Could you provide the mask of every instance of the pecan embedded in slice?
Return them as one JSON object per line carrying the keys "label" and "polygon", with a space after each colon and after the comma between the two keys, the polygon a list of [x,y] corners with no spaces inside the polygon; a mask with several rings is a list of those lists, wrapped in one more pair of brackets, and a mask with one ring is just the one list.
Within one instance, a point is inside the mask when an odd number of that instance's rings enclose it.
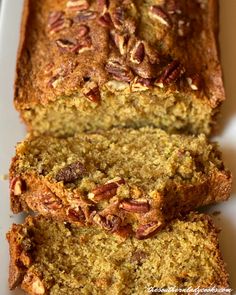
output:
{"label": "pecan embedded in slice", "polygon": [[52,211],[58,210],[62,208],[62,203],[60,199],[51,195],[52,194],[43,194],[41,198],[43,207],[45,208],[43,209],[50,210],[54,210]]}
{"label": "pecan embedded in slice", "polygon": [[117,189],[120,185],[125,184],[125,180],[120,178],[114,181],[113,179],[111,182],[98,186],[94,189],[93,189],[91,193],[88,194],[89,199],[93,200],[94,202],[98,202],[104,200],[108,200],[114,196],[116,195]]}
{"label": "pecan embedded in slice", "polygon": [[97,103],[99,103],[101,101],[101,97],[99,88],[97,84],[98,83],[92,82],[94,81],[90,81],[86,83],[82,91],[85,96],[91,101]]}
{"label": "pecan embedded in slice", "polygon": [[149,211],[150,210],[150,206],[148,200],[140,199],[125,199],[120,203],[119,208],[121,208],[126,211],[136,213],[145,213]]}
{"label": "pecan embedded in slice", "polygon": [[69,183],[74,181],[82,177],[85,173],[85,168],[83,164],[81,162],[77,161],[78,162],[75,162],[66,166],[60,170],[59,171],[56,175],[55,177],[56,181],[62,181],[65,183]]}
{"label": "pecan embedded in slice", "polygon": [[98,18],[98,22],[101,26],[109,28],[113,27],[113,23],[109,13],[107,12],[105,13]]}
{"label": "pecan embedded in slice", "polygon": [[27,293],[38,295],[44,295],[46,292],[45,287],[42,280],[34,273],[31,271],[27,271],[26,275],[25,275],[22,283],[22,287],[27,291]]}
{"label": "pecan embedded in slice", "polygon": [[169,84],[176,81],[181,77],[185,70],[179,61],[175,60],[167,65],[160,77],[156,82],[156,85],[163,89],[164,85]]}
{"label": "pecan embedded in slice", "polygon": [[121,62],[114,60],[109,60],[105,67],[106,71],[112,75],[115,80],[126,82],[131,82],[133,78],[133,74],[130,68],[126,65],[121,63]]}
{"label": "pecan embedded in slice", "polygon": [[15,195],[13,196],[20,196],[25,189],[25,182],[18,177],[14,177],[11,181],[10,184],[10,188],[11,192]]}
{"label": "pecan embedded in slice", "polygon": [[152,236],[160,230],[162,226],[162,223],[160,222],[150,222],[150,223],[142,225],[137,229],[136,234],[136,238],[139,239],[144,239],[148,238]]}
{"label": "pecan embedded in slice", "polygon": [[187,77],[187,81],[191,89],[195,91],[199,90],[201,87],[201,79],[199,75],[197,74],[195,74],[189,77]]}
{"label": "pecan embedded in slice", "polygon": [[69,19],[65,19],[64,14],[63,12],[59,11],[54,11],[49,14],[48,23],[48,29],[50,34],[53,34],[58,32],[62,30],[71,26],[72,25],[72,21]]}
{"label": "pecan embedded in slice", "polygon": [[87,21],[96,19],[97,15],[97,13],[93,11],[89,10],[83,10],[85,11],[80,11],[74,18],[74,22],[76,23],[85,22]]}
{"label": "pecan embedded in slice", "polygon": [[115,215],[100,216],[98,213],[94,215],[93,219],[94,223],[100,226],[104,229],[109,231],[114,232],[118,230],[120,226],[122,221],[121,218]]}
{"label": "pecan embedded in slice", "polygon": [[171,21],[170,17],[168,16],[160,6],[155,5],[150,7],[150,13],[149,11],[150,16],[156,19],[161,23],[164,25],[169,27],[172,24]]}
{"label": "pecan embedded in slice", "polygon": [[141,91],[145,91],[149,89],[152,85],[152,81],[153,80],[149,79],[142,78],[138,76],[136,77],[135,77],[131,84],[131,91],[136,92],[136,91],[140,92]]}
{"label": "pecan embedded in slice", "polygon": [[67,2],[66,7],[68,10],[77,11],[85,10],[89,8],[89,4],[87,0],[70,0],[68,1]]}
{"label": "pecan embedded in slice", "polygon": [[51,78],[48,82],[48,85],[54,88],[55,88],[62,82],[63,78],[58,74],[57,74]]}

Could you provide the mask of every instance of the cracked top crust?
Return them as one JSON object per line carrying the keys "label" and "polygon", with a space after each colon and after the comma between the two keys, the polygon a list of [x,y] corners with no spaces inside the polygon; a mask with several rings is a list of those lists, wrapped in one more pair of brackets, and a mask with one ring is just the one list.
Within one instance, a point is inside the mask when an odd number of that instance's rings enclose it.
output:
{"label": "cracked top crust", "polygon": [[139,87],[150,88],[154,87],[163,92],[175,90],[183,92],[194,92],[196,97],[208,99],[209,103],[213,108],[218,106],[221,101],[225,99],[221,69],[217,52],[218,6],[216,0],[200,1],[201,0],[187,1],[163,0],[154,1],[126,0],[122,1],[106,0],[89,1],[85,0],[40,1],[25,0],[20,44],[18,56],[17,73],[15,92],[15,101],[17,108],[26,108],[33,104],[46,104],[63,96],[68,96],[82,91],[86,99],[98,104],[101,98],[100,93],[113,81],[120,83],[122,87],[127,88],[131,91],[137,91]]}

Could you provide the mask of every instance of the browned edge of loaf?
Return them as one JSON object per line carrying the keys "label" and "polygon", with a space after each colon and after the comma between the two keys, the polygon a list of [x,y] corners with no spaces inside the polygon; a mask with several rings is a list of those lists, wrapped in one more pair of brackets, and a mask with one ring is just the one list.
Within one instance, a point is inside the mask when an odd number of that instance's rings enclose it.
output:
{"label": "browned edge of loaf", "polygon": [[[222,68],[220,60],[220,54],[219,37],[218,39],[219,31],[219,0],[208,0],[208,21],[206,25],[207,27],[207,34],[211,41],[211,52],[216,62],[216,65],[209,64],[210,71],[211,71],[214,77],[215,82],[217,82],[212,90],[212,94],[209,98],[209,103],[213,109],[215,109],[214,117],[217,117],[221,103],[226,99],[224,86],[223,81],[223,77]],[[14,103],[16,110],[20,111],[24,109],[21,104],[18,103],[17,95],[18,83],[18,77],[20,73],[21,63],[22,56],[25,49],[25,44],[27,36],[27,24],[30,17],[30,0],[24,0],[22,17],[20,33],[20,39],[19,43],[17,56],[16,71],[14,89]],[[23,121],[24,121],[22,114],[20,114]],[[213,132],[216,126],[213,126]]]}
{"label": "browned edge of loaf", "polygon": [[[24,250],[19,242],[19,237],[24,236],[23,230],[29,224],[33,225],[35,219],[39,219],[43,216],[35,216],[37,217],[28,216],[23,224],[13,224],[6,236],[9,244],[10,261],[9,268],[9,273],[8,282],[10,290],[12,290],[19,286],[26,287],[30,290],[32,290],[31,285],[26,286],[25,283],[21,284],[27,271],[28,267],[23,265],[29,261],[33,262],[31,255]],[[229,276],[226,270],[226,265],[223,259],[220,249],[219,245],[218,234],[220,231],[214,224],[212,219],[209,215],[197,214],[190,218],[187,216],[177,218],[184,221],[185,220],[191,222],[202,220],[207,222],[207,229],[212,238],[214,244],[218,253],[218,262],[220,267],[222,271],[220,276],[221,280],[220,286],[216,286],[219,288],[229,288]],[[219,293],[222,294],[231,294],[229,293]],[[30,292],[29,294],[33,295],[35,294]],[[211,294],[216,294],[214,293],[208,293]]]}

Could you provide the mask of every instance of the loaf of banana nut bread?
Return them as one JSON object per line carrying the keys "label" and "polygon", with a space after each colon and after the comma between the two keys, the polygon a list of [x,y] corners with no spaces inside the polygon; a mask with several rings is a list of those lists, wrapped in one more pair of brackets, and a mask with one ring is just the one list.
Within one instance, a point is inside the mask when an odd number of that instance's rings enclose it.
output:
{"label": "loaf of banana nut bread", "polygon": [[[150,240],[139,241],[133,238],[123,239],[118,236],[110,235],[99,229],[85,227],[79,228],[67,223],[53,221],[42,216],[28,217],[23,225],[14,224],[7,236],[10,246],[10,266],[9,285],[12,290],[19,285],[29,294],[34,295],[48,294],[53,295],[103,295],[107,294],[138,295],[149,294],[148,288],[168,288],[172,287],[177,289],[198,288],[199,294],[209,294],[200,291],[201,288],[218,288],[219,294],[226,294],[219,289],[228,288],[228,276],[219,248],[216,229],[209,216],[193,213],[183,219],[178,219],[172,222],[161,232]],[[166,294],[194,294],[190,292],[181,293],[175,292]]]}
{"label": "loaf of banana nut bread", "polygon": [[57,135],[71,135],[78,131],[93,131],[99,129],[108,129],[115,126],[132,127],[153,126],[163,128],[170,132],[211,133],[221,103],[225,98],[220,64],[217,49],[218,14],[217,7],[217,0],[148,0],[144,1],[138,0],[60,0],[26,0],[25,5],[17,67],[17,75],[15,89],[15,105],[30,130]]}
{"label": "loaf of banana nut bread", "polygon": [[229,197],[231,185],[231,174],[225,169],[219,152],[215,144],[210,144],[204,135],[195,136],[171,135],[162,130],[145,127],[139,130],[127,129],[116,129],[92,134],[78,133],[75,137],[60,138],[41,135],[37,136],[30,135],[21,143],[17,146],[16,155],[13,159],[10,171],[11,191],[11,206],[14,213],[31,209],[44,215],[81,225],[94,224],[112,232],[117,232],[121,234],[134,234],[140,239],[148,237],[162,228],[166,221],[171,219],[181,212],[187,212],[200,206],[225,200]]}

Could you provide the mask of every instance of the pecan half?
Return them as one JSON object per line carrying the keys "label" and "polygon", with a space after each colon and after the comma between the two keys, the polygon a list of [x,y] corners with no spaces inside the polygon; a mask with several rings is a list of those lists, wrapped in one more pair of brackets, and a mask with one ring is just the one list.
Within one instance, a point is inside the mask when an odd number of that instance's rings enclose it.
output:
{"label": "pecan half", "polygon": [[74,18],[74,22],[76,23],[85,22],[87,21],[96,19],[97,15],[97,13],[93,11],[89,10],[86,10],[82,11],[78,13],[77,14]]}
{"label": "pecan half", "polygon": [[93,82],[94,81],[90,81],[86,83],[82,91],[85,96],[91,101],[95,103],[100,103],[101,99],[100,91],[98,86],[97,83]]}
{"label": "pecan half", "polygon": [[130,52],[130,61],[136,64],[140,64],[143,60],[145,56],[145,49],[144,45],[142,41],[137,41],[136,43]]}
{"label": "pecan half", "polygon": [[161,88],[165,87],[164,86],[164,85],[169,84],[176,81],[181,77],[185,70],[179,61],[175,60],[167,65],[160,77],[156,82],[155,84]]}
{"label": "pecan half", "polygon": [[77,161],[78,162],[75,162],[66,166],[60,170],[59,171],[56,175],[55,177],[56,181],[62,181],[65,183],[69,183],[74,181],[80,178],[84,175],[86,171],[84,166],[81,162]]}
{"label": "pecan half", "polygon": [[201,87],[202,82],[200,76],[197,74],[195,74],[189,77],[187,77],[187,81],[191,89],[195,91],[199,90]]}
{"label": "pecan half", "polygon": [[113,24],[110,14],[107,12],[105,13],[98,18],[98,22],[101,26],[109,28],[112,28],[113,26]]}
{"label": "pecan half", "polygon": [[131,84],[131,91],[136,92],[136,91],[140,92],[141,91],[145,91],[149,89],[152,85],[152,81],[153,80],[149,79],[142,78],[138,76],[136,77],[135,77]]}
{"label": "pecan half", "polygon": [[118,230],[122,222],[121,218],[115,215],[100,216],[98,213],[94,215],[93,219],[94,223],[100,226],[104,229],[109,231],[114,232]]}
{"label": "pecan half", "polygon": [[69,10],[76,11],[87,10],[89,8],[89,4],[87,0],[69,0],[68,2],[67,0],[66,8]]}
{"label": "pecan half", "polygon": [[113,78],[119,81],[127,82],[131,82],[133,78],[133,74],[130,68],[126,65],[121,63],[121,62],[115,60],[111,60],[106,64],[105,68],[107,72],[113,76]]}
{"label": "pecan half", "polygon": [[50,13],[48,19],[48,29],[50,34],[53,34],[58,32],[62,30],[71,26],[72,25],[72,21],[69,19],[65,19],[64,14],[63,12],[59,11],[54,11]]}
{"label": "pecan half", "polygon": [[119,208],[121,208],[126,211],[136,213],[145,213],[149,211],[150,209],[150,205],[148,201],[149,200],[139,199],[125,199],[120,203]]}
{"label": "pecan half", "polygon": [[162,223],[160,222],[150,222],[150,223],[142,225],[137,229],[136,234],[136,238],[142,240],[140,239],[145,239],[150,237],[152,236],[160,230],[162,226]]}
{"label": "pecan half", "polygon": [[172,23],[170,18],[168,14],[166,13],[165,12],[160,6],[155,5],[150,7],[149,15],[153,18],[157,20],[164,25],[168,27],[170,27]]}
{"label": "pecan half", "polygon": [[125,180],[121,178],[117,179],[119,180],[113,180],[110,182],[103,185],[98,186],[94,189],[93,189],[91,193],[88,194],[88,198],[94,201],[95,202],[103,201],[104,200],[108,200],[114,196],[116,195],[117,190],[120,185],[125,184]]}

